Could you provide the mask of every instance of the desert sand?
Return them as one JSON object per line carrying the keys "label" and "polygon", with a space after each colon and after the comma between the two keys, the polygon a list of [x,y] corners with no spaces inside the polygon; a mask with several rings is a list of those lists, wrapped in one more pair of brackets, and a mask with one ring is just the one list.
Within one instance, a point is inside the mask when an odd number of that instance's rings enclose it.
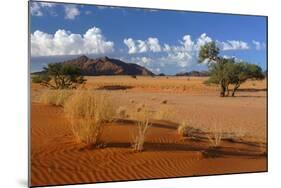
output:
{"label": "desert sand", "polygon": [[[267,170],[267,160],[266,143],[267,139],[266,100],[266,81],[250,81],[243,84],[235,97],[218,98],[218,88],[214,86],[208,86],[202,83],[207,78],[185,77],[140,77],[136,79],[126,76],[101,76],[97,77],[87,77],[87,83],[83,88],[97,92],[106,91],[114,100],[115,109],[125,108],[127,116],[111,123],[108,123],[102,136],[103,144],[100,148],[93,148],[81,143],[76,142],[70,129],[70,123],[64,113],[63,107],[43,104],[37,100],[44,88],[37,84],[32,84],[31,93],[31,186],[67,184],[144,179],[221,174],[248,172],[262,172]],[[166,112],[158,119],[153,120],[144,144],[145,150],[141,152],[134,152],[131,147],[133,134],[136,130],[136,126],[131,114],[132,109],[136,108],[140,105],[145,105],[156,112]],[[210,146],[208,136],[214,129],[214,125],[221,130],[235,136],[230,139],[224,139],[215,152]],[[177,128],[182,121],[189,121],[194,128],[199,130],[194,138],[184,138],[177,133]]]}

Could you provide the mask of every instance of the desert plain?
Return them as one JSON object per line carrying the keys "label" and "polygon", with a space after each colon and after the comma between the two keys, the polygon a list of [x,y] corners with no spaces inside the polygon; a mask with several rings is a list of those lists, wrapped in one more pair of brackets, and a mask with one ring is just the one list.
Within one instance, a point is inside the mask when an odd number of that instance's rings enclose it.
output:
{"label": "desert plain", "polygon": [[[248,81],[242,84],[235,97],[219,97],[218,86],[203,84],[207,77],[167,76],[138,76],[134,78],[130,76],[86,76],[87,81],[85,85],[77,89],[95,93],[101,93],[110,96],[112,107],[116,113],[113,121],[105,123],[102,133],[100,146],[94,148],[84,143],[78,142],[73,135],[71,127],[71,121],[66,114],[63,106],[51,104],[41,99],[42,95],[48,90],[39,84],[31,83],[31,101],[30,111],[31,115],[30,134],[30,158],[31,186],[86,183],[163,178],[250,172],[262,172],[267,171],[267,89],[266,80],[256,81]],[[137,128],[136,120],[134,114],[145,107],[153,114],[150,119],[150,125],[145,138],[143,151],[137,152],[133,150],[132,145]],[[188,125],[191,130],[187,137],[179,134],[178,127],[184,123]]]}

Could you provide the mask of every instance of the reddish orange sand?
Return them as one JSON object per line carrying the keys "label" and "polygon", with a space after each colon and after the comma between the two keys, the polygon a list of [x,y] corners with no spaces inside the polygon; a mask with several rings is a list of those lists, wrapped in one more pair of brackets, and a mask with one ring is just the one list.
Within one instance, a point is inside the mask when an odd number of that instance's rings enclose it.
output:
{"label": "reddish orange sand", "polygon": [[161,123],[153,125],[148,134],[145,145],[145,151],[140,153],[133,152],[130,147],[132,138],[135,127],[133,123],[116,123],[107,126],[106,134],[103,135],[106,147],[98,149],[87,148],[82,144],[76,143],[70,131],[70,125],[68,121],[65,117],[62,108],[48,105],[44,105],[36,103],[32,103],[31,112],[31,186],[84,183],[126,180],[146,179],[215,174],[266,171],[267,169],[266,156],[261,154],[258,147],[245,143],[233,143],[224,141],[219,149],[215,153],[215,157],[209,149],[209,142],[203,139],[198,141],[186,140],[181,139],[176,131],[177,125]]}

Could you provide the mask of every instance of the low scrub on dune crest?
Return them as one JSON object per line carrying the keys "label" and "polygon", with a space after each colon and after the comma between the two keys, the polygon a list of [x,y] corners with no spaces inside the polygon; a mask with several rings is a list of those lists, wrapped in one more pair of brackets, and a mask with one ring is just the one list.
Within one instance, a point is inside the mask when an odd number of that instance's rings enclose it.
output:
{"label": "low scrub on dune crest", "polygon": [[39,102],[46,104],[49,104],[59,106],[64,106],[65,103],[68,99],[73,93],[73,91],[71,90],[54,90],[46,89],[41,95],[39,99]]}
{"label": "low scrub on dune crest", "polygon": [[76,91],[66,103],[64,109],[71,122],[71,128],[74,135],[79,142],[82,142],[91,145],[96,146],[100,143],[100,138],[104,129],[105,123],[112,121],[115,113],[110,100],[109,96],[103,93],[95,93],[87,91]]}
{"label": "low scrub on dune crest", "polygon": [[151,125],[150,121],[149,123],[151,112],[149,112],[145,107],[141,110],[136,112],[135,117],[136,117],[137,125],[137,131],[134,139],[132,144],[134,151],[140,152],[144,150],[144,146],[145,138],[147,134],[148,130]]}
{"label": "low scrub on dune crest", "polygon": [[179,126],[177,130],[179,135],[181,135],[183,137],[194,138],[194,133],[195,135],[198,131],[199,133],[199,130],[195,128],[192,127],[190,122],[183,121]]}
{"label": "low scrub on dune crest", "polygon": [[222,138],[223,138],[223,134],[222,130],[218,128],[216,124],[215,125],[213,128],[214,129],[210,131],[208,136],[208,140],[210,141],[211,146],[215,148],[220,146]]}

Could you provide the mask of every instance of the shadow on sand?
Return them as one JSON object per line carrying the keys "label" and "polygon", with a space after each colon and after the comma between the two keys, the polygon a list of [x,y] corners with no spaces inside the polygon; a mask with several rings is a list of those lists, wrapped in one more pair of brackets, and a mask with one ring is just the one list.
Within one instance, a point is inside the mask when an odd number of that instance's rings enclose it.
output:
{"label": "shadow on sand", "polygon": [[132,89],[133,87],[134,86],[130,86],[116,85],[105,85],[107,86],[102,86],[96,89],[99,90],[123,90]]}
{"label": "shadow on sand", "polygon": [[[257,148],[241,148],[237,147],[234,143],[233,147],[228,146],[212,147],[209,146],[208,143],[204,142],[198,143],[199,142],[197,140],[195,144],[194,141],[189,141],[189,143],[160,143],[146,142],[144,145],[145,150],[142,152],[148,152],[152,151],[153,152],[157,151],[170,152],[180,151],[193,152],[199,152],[205,157],[226,157],[230,156],[251,157],[263,157],[267,155],[268,154],[260,152]],[[119,148],[129,148],[133,145],[132,144],[127,142],[117,142],[113,143],[107,143],[106,146],[108,148],[112,147]]]}
{"label": "shadow on sand", "polygon": [[250,88],[244,88],[242,89],[238,89],[237,92],[256,92],[267,91],[267,89],[265,88],[260,89]]}

